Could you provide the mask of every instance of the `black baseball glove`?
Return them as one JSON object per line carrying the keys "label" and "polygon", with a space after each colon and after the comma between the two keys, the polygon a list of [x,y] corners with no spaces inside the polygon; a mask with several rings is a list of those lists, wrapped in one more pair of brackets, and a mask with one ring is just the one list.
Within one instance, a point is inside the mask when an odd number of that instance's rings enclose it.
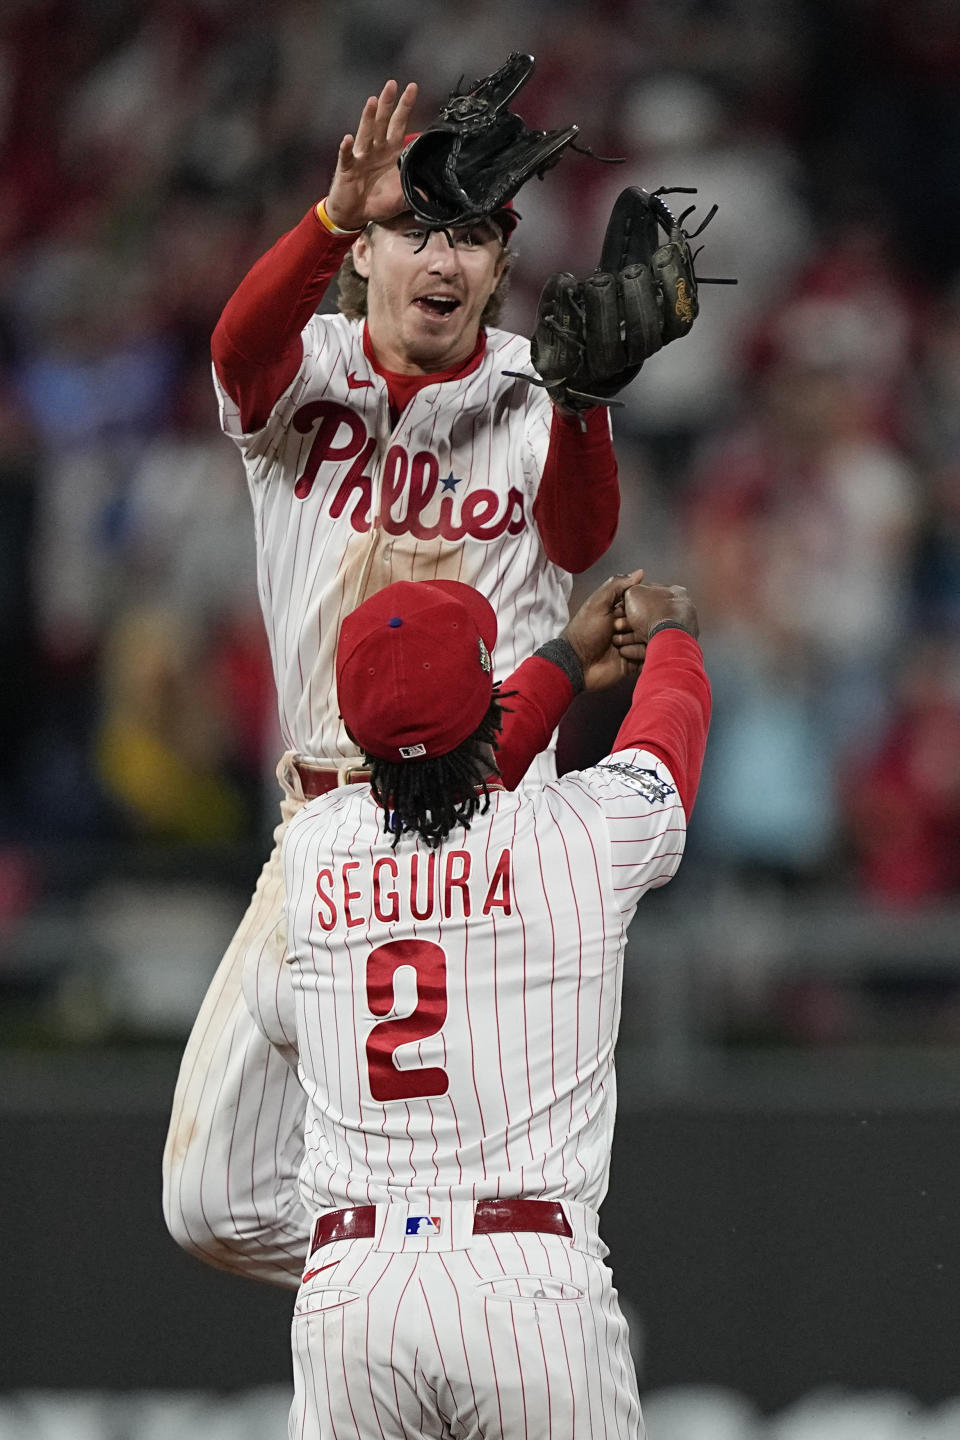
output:
{"label": "black baseball glove", "polygon": [[[689,241],[700,233],[716,212],[715,205],[692,236],[681,227],[692,206],[676,220],[660,196],[674,192],[665,188],[650,193],[632,186],[619,194],[608,221],[599,266],[581,283],[570,272],[550,275],[541,293],[535,331],[531,340],[531,358],[538,375],[520,377],[545,386],[555,404],[574,412],[597,404],[620,405],[613,397],[635,378],[645,360],[669,343],[690,331],[698,313],[698,280]],[[737,283],[711,280],[705,283]]]}
{"label": "black baseball glove", "polygon": [[401,184],[407,204],[421,222],[434,230],[468,225],[501,209],[533,175],[542,177],[579,133],[576,125],[549,131],[529,129],[520,117],[505,108],[530,77],[534,66],[534,57],[513,52],[501,68],[474,84],[470,91],[454,93],[433,122],[406,146],[399,159]]}

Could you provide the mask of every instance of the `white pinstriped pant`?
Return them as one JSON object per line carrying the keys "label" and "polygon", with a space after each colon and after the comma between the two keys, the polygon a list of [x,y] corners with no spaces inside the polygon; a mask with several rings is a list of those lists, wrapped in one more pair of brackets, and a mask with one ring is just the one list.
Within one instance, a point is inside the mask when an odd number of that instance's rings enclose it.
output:
{"label": "white pinstriped pant", "polygon": [[335,1242],[316,1250],[307,1265],[310,1278],[299,1290],[291,1327],[295,1392],[287,1431],[291,1440],[561,1440],[642,1440],[645,1436],[627,1330],[609,1270],[600,1257],[574,1248],[575,1243],[556,1235],[511,1233],[474,1236],[468,1248],[415,1254],[378,1248],[370,1238]]}
{"label": "white pinstriped pant", "polygon": [[211,982],[181,1060],[163,1162],[163,1208],[168,1229],[181,1247],[216,1267],[295,1289],[310,1225],[296,1186],[303,1150],[304,1095],[291,1066],[258,1031],[244,998],[242,980],[246,963],[278,968],[284,955],[284,893],[279,847],[284,827],[303,801],[287,792],[281,803],[281,823],[274,832],[274,850],[263,867],[248,909]]}

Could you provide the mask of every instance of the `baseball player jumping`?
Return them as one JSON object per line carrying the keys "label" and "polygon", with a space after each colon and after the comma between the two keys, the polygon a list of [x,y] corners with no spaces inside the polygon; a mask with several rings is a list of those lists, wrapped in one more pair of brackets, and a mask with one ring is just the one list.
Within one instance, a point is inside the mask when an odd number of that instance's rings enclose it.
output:
{"label": "baseball player jumping", "polygon": [[[305,801],[364,777],[362,756],[340,722],[333,663],[342,621],[366,599],[393,582],[446,578],[468,583],[485,595],[500,618],[494,672],[503,676],[565,624],[571,578],[601,557],[615,534],[620,494],[607,412],[599,406],[572,416],[553,406],[545,391],[504,373],[530,371],[529,343],[494,326],[510,262],[507,244],[517,219],[509,208],[447,234],[423,232],[405,208],[397,166],[417,92],[389,82],[365,104],[355,133],[344,136],[328,194],[252,268],[226,306],[211,343],[222,425],[241,451],[254,510],[260,599],[272,655],[285,753],[277,770],[283,793],[275,845],[243,920],[212,982],[182,1058],[164,1160],[164,1214],[177,1243],[210,1263],[280,1284],[298,1283],[306,1222],[291,1183],[302,1158],[304,1097],[296,1076],[293,1034],[279,1049],[268,1046],[249,1015],[252,1005],[268,1032],[284,1035],[283,1019],[269,993],[282,964],[285,945],[280,843],[285,825]],[[341,270],[340,313],[314,313],[337,271]],[[550,749],[534,767],[540,780],[556,774]]]}
{"label": "baseball player jumping", "polygon": [[[694,607],[683,589],[632,583],[611,581],[603,602],[619,596],[645,662],[612,753],[597,766],[532,789],[504,790],[491,750],[509,700],[493,683],[489,656],[498,641],[496,613],[478,592],[457,582],[396,583],[368,599],[342,623],[337,653],[337,685],[343,720],[364,753],[371,783],[335,789],[304,807],[289,824],[283,844],[288,962],[280,975],[280,1008],[290,1008],[307,1100],[300,1191],[311,1218],[311,1240],[291,1323],[295,1389],[289,1433],[300,1437],[466,1437],[589,1440],[644,1436],[628,1339],[596,1219],[607,1185],[615,1107],[614,1065],[626,930],[640,897],[676,873],[699,778],[711,708]],[[573,624],[562,638],[519,669],[512,681],[549,708],[560,676],[571,696],[582,662],[593,663]]]}

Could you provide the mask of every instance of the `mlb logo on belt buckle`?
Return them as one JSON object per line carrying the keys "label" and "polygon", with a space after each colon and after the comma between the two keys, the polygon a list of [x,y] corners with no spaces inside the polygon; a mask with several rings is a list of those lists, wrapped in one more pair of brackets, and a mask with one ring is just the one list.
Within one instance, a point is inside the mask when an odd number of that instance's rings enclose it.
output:
{"label": "mlb logo on belt buckle", "polygon": [[440,1217],[426,1216],[409,1216],[406,1221],[406,1235],[422,1235],[439,1234],[441,1225]]}

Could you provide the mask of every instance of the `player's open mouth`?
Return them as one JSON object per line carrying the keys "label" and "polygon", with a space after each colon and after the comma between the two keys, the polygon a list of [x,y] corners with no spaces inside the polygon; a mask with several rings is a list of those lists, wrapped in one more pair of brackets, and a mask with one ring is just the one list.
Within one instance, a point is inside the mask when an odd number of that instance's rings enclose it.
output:
{"label": "player's open mouth", "polygon": [[454,297],[439,295],[426,295],[415,298],[414,304],[424,312],[441,318],[445,318],[453,313],[460,305],[460,301]]}

